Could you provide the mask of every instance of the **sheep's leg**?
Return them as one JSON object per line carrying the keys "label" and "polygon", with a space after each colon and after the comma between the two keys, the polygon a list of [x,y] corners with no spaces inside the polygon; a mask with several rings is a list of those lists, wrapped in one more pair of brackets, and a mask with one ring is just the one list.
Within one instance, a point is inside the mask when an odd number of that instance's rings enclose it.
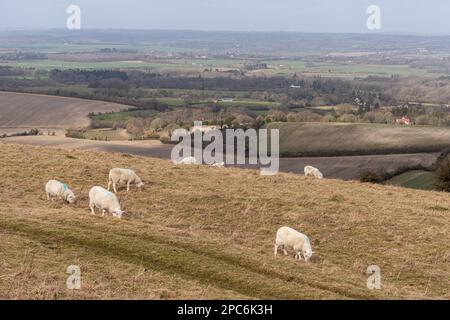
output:
{"label": "sheep's leg", "polygon": [[277,255],[278,250],[278,246],[279,245],[275,244],[274,251],[274,255]]}
{"label": "sheep's leg", "polygon": [[47,192],[46,194],[47,196],[47,200],[50,200],[50,196]]}
{"label": "sheep's leg", "polygon": [[91,203],[90,207],[91,211],[91,214],[95,215],[95,210],[93,205]]}
{"label": "sheep's leg", "polygon": [[130,188],[130,182],[127,182],[127,194],[129,192]]}
{"label": "sheep's leg", "polygon": [[116,184],[114,181],[113,183],[113,189],[116,194],[117,192]]}
{"label": "sheep's leg", "polygon": [[108,183],[108,189],[107,187],[108,191],[110,191],[110,189],[112,182],[110,179]]}
{"label": "sheep's leg", "polygon": [[102,210],[102,217],[106,216],[105,215],[105,210]]}
{"label": "sheep's leg", "polygon": [[283,245],[283,252],[286,257],[288,254],[288,253]]}

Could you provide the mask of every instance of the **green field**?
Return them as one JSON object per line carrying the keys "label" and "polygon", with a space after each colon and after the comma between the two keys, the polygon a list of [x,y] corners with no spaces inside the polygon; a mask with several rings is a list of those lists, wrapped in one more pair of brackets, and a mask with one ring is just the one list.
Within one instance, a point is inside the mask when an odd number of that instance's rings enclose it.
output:
{"label": "green field", "polygon": [[293,122],[289,123],[272,123],[267,126],[271,129],[280,129],[280,154],[285,155],[345,155],[370,154],[425,152],[438,151],[443,148],[450,145],[450,128],[445,127],[417,126],[412,127],[391,125],[360,123],[300,123]]}
{"label": "green field", "polygon": [[111,130],[113,129],[96,129],[92,130],[88,130],[84,135],[87,139],[94,140],[109,140],[107,141],[116,140],[128,140],[130,136],[126,131],[125,129]]}
{"label": "green field", "polygon": [[305,61],[293,60],[276,60],[267,62],[272,74],[288,74],[293,73],[309,75],[318,75],[338,77],[352,77],[359,76],[363,77],[371,75],[374,76],[385,76],[398,75],[403,76],[420,75],[424,75],[428,73],[426,70],[416,68],[412,68],[407,65],[387,65],[365,64],[343,64],[333,63],[311,62],[308,65]]}
{"label": "green field", "polygon": [[[202,72],[206,69],[228,68],[235,69],[240,67],[251,60],[225,59],[168,59],[158,61],[142,61],[138,60],[126,61],[92,62],[86,62],[55,60],[50,59],[3,62],[2,64],[16,67],[29,68],[33,68],[42,70],[61,69],[144,69],[152,71],[167,71]],[[308,75],[320,75],[334,77],[350,77],[375,75],[382,76],[400,75],[400,76],[423,75],[429,73],[422,69],[412,68],[406,65],[381,65],[359,64],[312,63],[309,67],[305,61],[291,60],[277,60],[275,61],[266,61],[268,68],[259,71],[269,75],[288,75],[294,73]]]}
{"label": "green field", "polygon": [[408,188],[416,189],[429,190],[435,190],[436,180],[434,174],[431,172],[418,170],[414,170],[399,175],[387,181],[386,184],[391,185],[400,186]]}
{"label": "green field", "polygon": [[132,110],[130,111],[124,111],[118,112],[104,113],[93,116],[92,118],[96,120],[103,121],[118,121],[127,120],[131,118],[139,116],[140,117],[151,117],[155,116],[158,112],[155,110]]}
{"label": "green field", "polygon": [[153,62],[147,62],[138,60],[132,61],[89,62],[67,61],[59,60],[43,59],[41,60],[28,60],[20,61],[4,62],[1,64],[15,67],[28,68],[33,68],[42,70],[61,69],[137,69],[160,70],[202,71],[207,68],[232,68],[239,64],[246,62],[242,60],[208,59],[170,59]]}

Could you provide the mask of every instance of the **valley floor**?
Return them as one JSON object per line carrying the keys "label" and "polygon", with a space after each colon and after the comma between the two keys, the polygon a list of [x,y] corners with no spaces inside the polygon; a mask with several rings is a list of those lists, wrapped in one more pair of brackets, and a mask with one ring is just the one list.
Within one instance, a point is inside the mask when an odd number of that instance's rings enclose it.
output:
{"label": "valley floor", "polygon": [[[407,166],[414,166],[421,165],[427,167],[434,163],[439,153],[419,153],[415,154],[402,154],[326,157],[302,157],[280,158],[280,171],[303,174],[303,168],[309,164],[318,168],[324,173],[325,177],[347,180],[357,178],[360,172],[365,170],[382,171],[394,171],[399,168]],[[102,141],[84,140],[69,138],[61,136],[35,136],[15,137],[0,139],[0,143],[11,143],[71,149],[93,150],[102,151],[127,153],[142,156],[153,157],[165,159],[169,159],[173,145],[163,144],[156,140],[132,141]],[[253,167],[248,165],[246,167]]]}

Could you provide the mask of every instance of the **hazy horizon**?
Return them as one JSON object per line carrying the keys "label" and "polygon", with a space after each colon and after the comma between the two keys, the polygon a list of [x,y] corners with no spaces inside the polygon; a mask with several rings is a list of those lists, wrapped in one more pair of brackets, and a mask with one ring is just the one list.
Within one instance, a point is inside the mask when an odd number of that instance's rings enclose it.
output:
{"label": "hazy horizon", "polygon": [[[191,31],[255,32],[335,33],[376,34],[421,35],[450,35],[450,20],[447,16],[450,11],[450,1],[434,0],[432,5],[424,0],[399,0],[395,1],[381,0],[345,0],[335,3],[330,0],[315,1],[311,0],[280,0],[276,1],[240,0],[193,0],[189,1],[171,0],[130,0],[126,2],[111,0],[96,0],[95,2],[86,0],[63,0],[58,2],[50,0],[2,0],[0,4],[0,30],[37,30],[64,29],[68,15],[65,11],[70,4],[80,5],[81,11],[82,30],[168,30]],[[374,31],[367,29],[366,22],[369,15],[366,10],[369,5],[378,5],[381,9],[381,29]]]}

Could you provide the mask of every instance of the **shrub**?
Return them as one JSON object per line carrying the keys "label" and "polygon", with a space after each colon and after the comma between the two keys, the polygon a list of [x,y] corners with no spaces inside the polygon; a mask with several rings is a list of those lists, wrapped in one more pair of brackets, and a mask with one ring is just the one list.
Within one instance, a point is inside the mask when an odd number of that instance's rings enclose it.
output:
{"label": "shrub", "polygon": [[359,181],[365,183],[375,183],[379,184],[383,182],[384,180],[384,175],[370,170],[366,170],[359,173]]}
{"label": "shrub", "polygon": [[83,131],[75,129],[67,129],[65,136],[70,138],[81,139],[86,139],[86,136],[85,136]]}
{"label": "shrub", "polygon": [[446,157],[442,159],[442,158],[438,160],[435,166],[435,173],[437,181],[437,187],[438,189],[446,192],[450,192],[450,157],[447,155]]}
{"label": "shrub", "polygon": [[165,127],[168,124],[165,121],[159,118],[155,118],[150,124],[150,128],[157,131]]}

